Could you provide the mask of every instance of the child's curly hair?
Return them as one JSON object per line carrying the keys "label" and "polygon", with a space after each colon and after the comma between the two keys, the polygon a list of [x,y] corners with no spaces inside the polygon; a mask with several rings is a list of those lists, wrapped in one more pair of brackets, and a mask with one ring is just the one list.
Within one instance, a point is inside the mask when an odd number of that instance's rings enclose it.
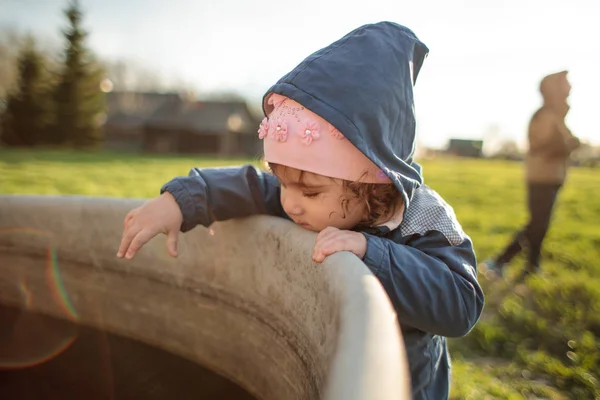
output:
{"label": "child's curly hair", "polygon": [[[340,199],[342,208],[346,214],[348,206],[350,200],[354,198],[365,205],[366,215],[360,223],[359,227],[369,227],[379,223],[385,222],[395,214],[401,204],[402,198],[400,191],[395,187],[393,183],[380,184],[376,183],[366,183],[358,181],[353,182],[348,180],[329,178],[335,182],[341,182],[344,191],[350,195]],[[280,177],[283,169],[283,175],[288,167],[278,164],[265,162],[266,168],[276,176]],[[300,171],[299,181],[301,185],[304,171]]]}

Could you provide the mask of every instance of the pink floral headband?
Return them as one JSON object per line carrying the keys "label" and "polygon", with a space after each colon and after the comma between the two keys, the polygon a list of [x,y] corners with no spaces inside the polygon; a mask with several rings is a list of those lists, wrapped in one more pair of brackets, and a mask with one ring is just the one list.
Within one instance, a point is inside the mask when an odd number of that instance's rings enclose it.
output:
{"label": "pink floral headband", "polygon": [[[275,105],[274,103],[275,110],[271,115],[271,119],[264,118],[261,123],[258,131],[260,139],[269,138],[282,142],[287,141],[288,135],[288,125],[286,120],[281,117],[284,115],[290,115],[295,118],[297,123],[301,123],[301,119],[297,112],[306,110],[303,106],[297,107],[291,107],[286,104],[286,99]],[[308,119],[304,121],[304,126],[297,132],[301,138],[301,142],[306,145],[310,145],[314,140],[318,140],[321,134],[319,123],[314,119]],[[343,135],[332,125],[328,123],[327,132],[337,139],[345,139]],[[272,100],[274,96],[269,99]]]}
{"label": "pink floral headband", "polygon": [[258,131],[259,138],[264,140],[264,152],[266,161],[279,164],[322,175],[352,181],[358,181],[368,183],[387,183],[391,182],[387,175],[362,153],[331,124],[319,116],[293,100],[278,94],[272,94],[268,97],[267,104],[273,107],[273,111],[260,124]]}

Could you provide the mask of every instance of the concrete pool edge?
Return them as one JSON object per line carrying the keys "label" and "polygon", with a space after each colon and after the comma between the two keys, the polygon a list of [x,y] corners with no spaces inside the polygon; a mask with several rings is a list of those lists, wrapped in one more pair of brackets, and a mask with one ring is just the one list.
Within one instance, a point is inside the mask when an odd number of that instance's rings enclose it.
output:
{"label": "concrete pool edge", "polygon": [[[71,196],[0,196],[0,257],[20,257],[22,261],[0,264],[3,277],[11,268],[12,284],[24,277],[42,286],[43,268],[35,266],[19,270],[18,264],[29,258],[34,264],[53,247],[57,258],[56,269],[81,323],[95,325],[165,349],[207,366],[235,381],[259,398],[394,399],[410,398],[408,375],[403,346],[395,314],[380,284],[361,261],[350,253],[340,253],[330,257],[321,265],[312,264],[310,257],[315,235],[286,221],[264,216],[217,223],[209,229],[199,228],[180,236],[180,256],[173,260],[166,254],[164,237],[154,238],[134,260],[119,260],[115,257],[125,214],[144,200]],[[97,289],[92,297],[83,294],[92,281]],[[101,322],[92,310],[100,304],[104,316]],[[0,292],[0,302],[16,301],[20,298],[8,299]],[[110,324],[106,326],[106,312],[114,314]],[[120,296],[130,297],[129,303],[115,300]],[[153,326],[157,329],[154,336],[147,329]]]}

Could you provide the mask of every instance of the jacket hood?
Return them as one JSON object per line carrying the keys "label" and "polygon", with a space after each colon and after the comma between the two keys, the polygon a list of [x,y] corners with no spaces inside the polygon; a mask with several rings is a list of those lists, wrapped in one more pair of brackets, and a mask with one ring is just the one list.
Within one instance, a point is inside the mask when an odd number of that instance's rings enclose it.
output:
{"label": "jacket hood", "polygon": [[409,28],[392,22],[380,22],[359,27],[328,46],[317,51],[309,56],[268,90],[263,98],[263,110],[266,116],[273,110],[267,101],[270,94],[275,93],[291,98],[325,119],[341,132],[350,142],[385,172],[402,194],[407,209],[415,191],[422,183],[421,167],[413,160],[415,141],[415,120],[413,88],[424,60],[429,50]]}
{"label": "jacket hood", "polygon": [[542,95],[544,102],[544,106],[553,110],[559,115],[563,117],[569,112],[569,106],[567,100],[570,93],[570,86],[567,75],[569,74],[567,70],[548,75],[543,78],[540,84],[540,92]]}

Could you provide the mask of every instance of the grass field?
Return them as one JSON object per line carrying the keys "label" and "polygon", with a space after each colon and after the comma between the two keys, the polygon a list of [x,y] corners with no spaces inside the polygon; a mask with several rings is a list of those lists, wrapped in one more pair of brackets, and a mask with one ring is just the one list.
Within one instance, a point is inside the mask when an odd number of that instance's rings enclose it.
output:
{"label": "grass field", "polygon": [[[552,227],[545,242],[543,275],[531,277],[516,293],[508,282],[489,282],[481,278],[487,298],[484,316],[474,330],[465,338],[451,342],[454,369],[452,399],[600,399],[600,237],[600,169],[571,169],[567,184],[559,197]],[[155,196],[163,183],[175,176],[186,175],[192,166],[241,165],[249,160],[217,160],[197,158],[143,156],[112,153],[75,153],[51,151],[18,151],[0,150],[0,193],[43,194],[82,194],[86,195],[145,198]],[[473,239],[479,260],[489,257],[505,245],[515,231],[526,220],[525,195],[522,179],[522,166],[517,163],[483,160],[438,159],[422,161],[426,183],[439,192],[454,208],[465,230]],[[517,272],[523,263],[519,258],[509,270],[509,278]]]}

